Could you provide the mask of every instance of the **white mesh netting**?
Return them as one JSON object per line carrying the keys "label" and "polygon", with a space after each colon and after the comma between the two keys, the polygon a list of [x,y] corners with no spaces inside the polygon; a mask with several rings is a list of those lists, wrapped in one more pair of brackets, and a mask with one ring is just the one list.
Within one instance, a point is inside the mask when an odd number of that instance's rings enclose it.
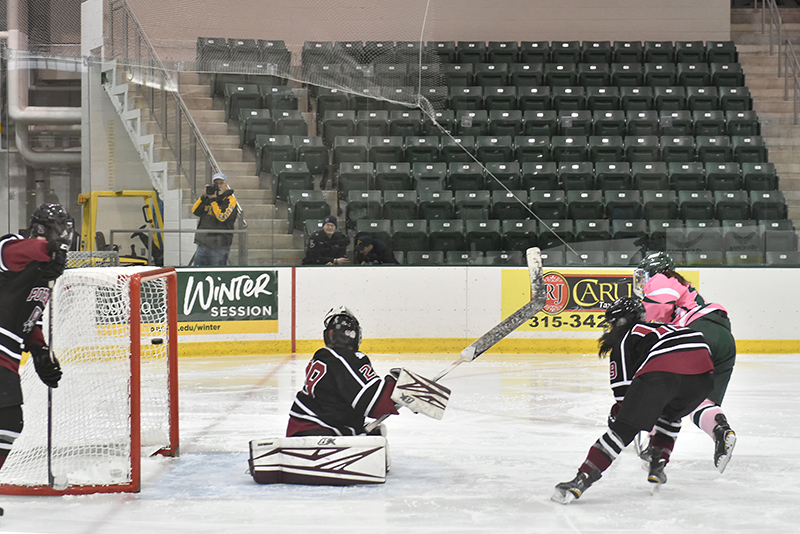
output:
{"label": "white mesh netting", "polygon": [[[131,313],[131,278],[138,270],[134,268],[70,268],[59,278],[54,291],[52,341],[54,352],[62,367],[63,377],[52,395],[52,472],[57,485],[84,486],[128,484],[132,482],[132,455],[146,454],[145,445],[160,448],[169,444],[169,403],[167,309],[167,285],[164,277],[141,283],[141,314]],[[21,369],[24,400],[24,428],[0,474],[0,484],[15,486],[48,486],[47,453],[47,389],[36,374],[32,363],[29,359]],[[141,392],[141,450],[131,451],[132,432],[136,431],[135,421],[132,428],[131,357],[140,360]],[[131,354],[131,324],[140,319],[141,323],[141,354]]]}

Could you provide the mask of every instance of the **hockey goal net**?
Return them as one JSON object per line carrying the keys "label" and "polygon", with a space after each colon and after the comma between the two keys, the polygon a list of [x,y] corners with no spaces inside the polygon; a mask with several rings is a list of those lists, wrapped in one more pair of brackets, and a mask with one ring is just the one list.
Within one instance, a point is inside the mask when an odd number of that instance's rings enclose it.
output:
{"label": "hockey goal net", "polygon": [[124,267],[67,269],[57,282],[53,291],[52,322],[49,326],[53,351],[61,364],[63,375],[58,387],[50,391],[39,379],[30,360],[20,368],[24,400],[24,427],[0,473],[0,494],[65,494],[139,491],[141,478],[141,457],[147,455],[178,456],[177,333],[176,271],[172,268],[163,269]]}

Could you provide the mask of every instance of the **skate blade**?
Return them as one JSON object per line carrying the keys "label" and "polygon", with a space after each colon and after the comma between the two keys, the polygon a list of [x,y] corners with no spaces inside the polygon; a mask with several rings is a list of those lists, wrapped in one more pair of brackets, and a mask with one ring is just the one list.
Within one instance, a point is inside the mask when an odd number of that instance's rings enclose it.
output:
{"label": "skate blade", "polygon": [[576,499],[573,493],[569,491],[563,493],[557,489],[552,496],[551,500],[565,505],[570,503]]}
{"label": "skate blade", "polygon": [[731,432],[725,437],[726,454],[719,458],[717,468],[720,473],[723,473],[732,456],[732,453],[736,443],[736,434]]}
{"label": "skate blade", "polygon": [[651,483],[650,491],[650,495],[655,495],[659,493],[661,486],[663,486],[663,483]]}

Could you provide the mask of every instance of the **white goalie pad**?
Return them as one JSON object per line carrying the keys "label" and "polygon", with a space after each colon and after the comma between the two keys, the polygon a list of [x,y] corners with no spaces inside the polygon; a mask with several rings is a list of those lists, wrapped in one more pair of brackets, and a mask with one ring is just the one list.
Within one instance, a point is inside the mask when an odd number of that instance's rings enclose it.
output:
{"label": "white goalie pad", "polygon": [[386,474],[386,439],[382,436],[350,436],[346,437],[326,436],[311,436],[307,437],[290,437],[250,441],[250,473],[256,482],[262,484],[280,483],[314,485],[333,485],[342,486],[360,484],[376,484],[385,482]]}
{"label": "white goalie pad", "polygon": [[442,419],[451,393],[450,389],[438,383],[402,368],[391,396],[396,405],[408,408],[415,413],[420,413],[436,419]]}

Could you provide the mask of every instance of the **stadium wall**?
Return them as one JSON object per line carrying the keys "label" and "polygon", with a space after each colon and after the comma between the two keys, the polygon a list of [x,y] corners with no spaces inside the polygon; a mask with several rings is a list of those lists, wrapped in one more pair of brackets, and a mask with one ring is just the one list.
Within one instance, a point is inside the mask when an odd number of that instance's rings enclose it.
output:
{"label": "stadium wall", "polygon": [[[527,269],[516,267],[355,267],[332,267],[179,269],[179,338],[182,356],[257,354],[312,353],[322,344],[322,318],[330,308],[343,305],[352,310],[362,325],[366,353],[457,353],[527,301],[531,297]],[[800,315],[800,289],[795,282],[798,271],[791,269],[708,268],[680,270],[695,285],[706,299],[723,304],[729,312],[740,353],[800,353],[800,332],[796,329]],[[630,269],[592,268],[545,268],[550,313],[539,313],[535,322],[526,323],[496,347],[498,352],[595,353],[603,303],[630,293]],[[570,297],[562,311],[556,303],[562,292]]]}

